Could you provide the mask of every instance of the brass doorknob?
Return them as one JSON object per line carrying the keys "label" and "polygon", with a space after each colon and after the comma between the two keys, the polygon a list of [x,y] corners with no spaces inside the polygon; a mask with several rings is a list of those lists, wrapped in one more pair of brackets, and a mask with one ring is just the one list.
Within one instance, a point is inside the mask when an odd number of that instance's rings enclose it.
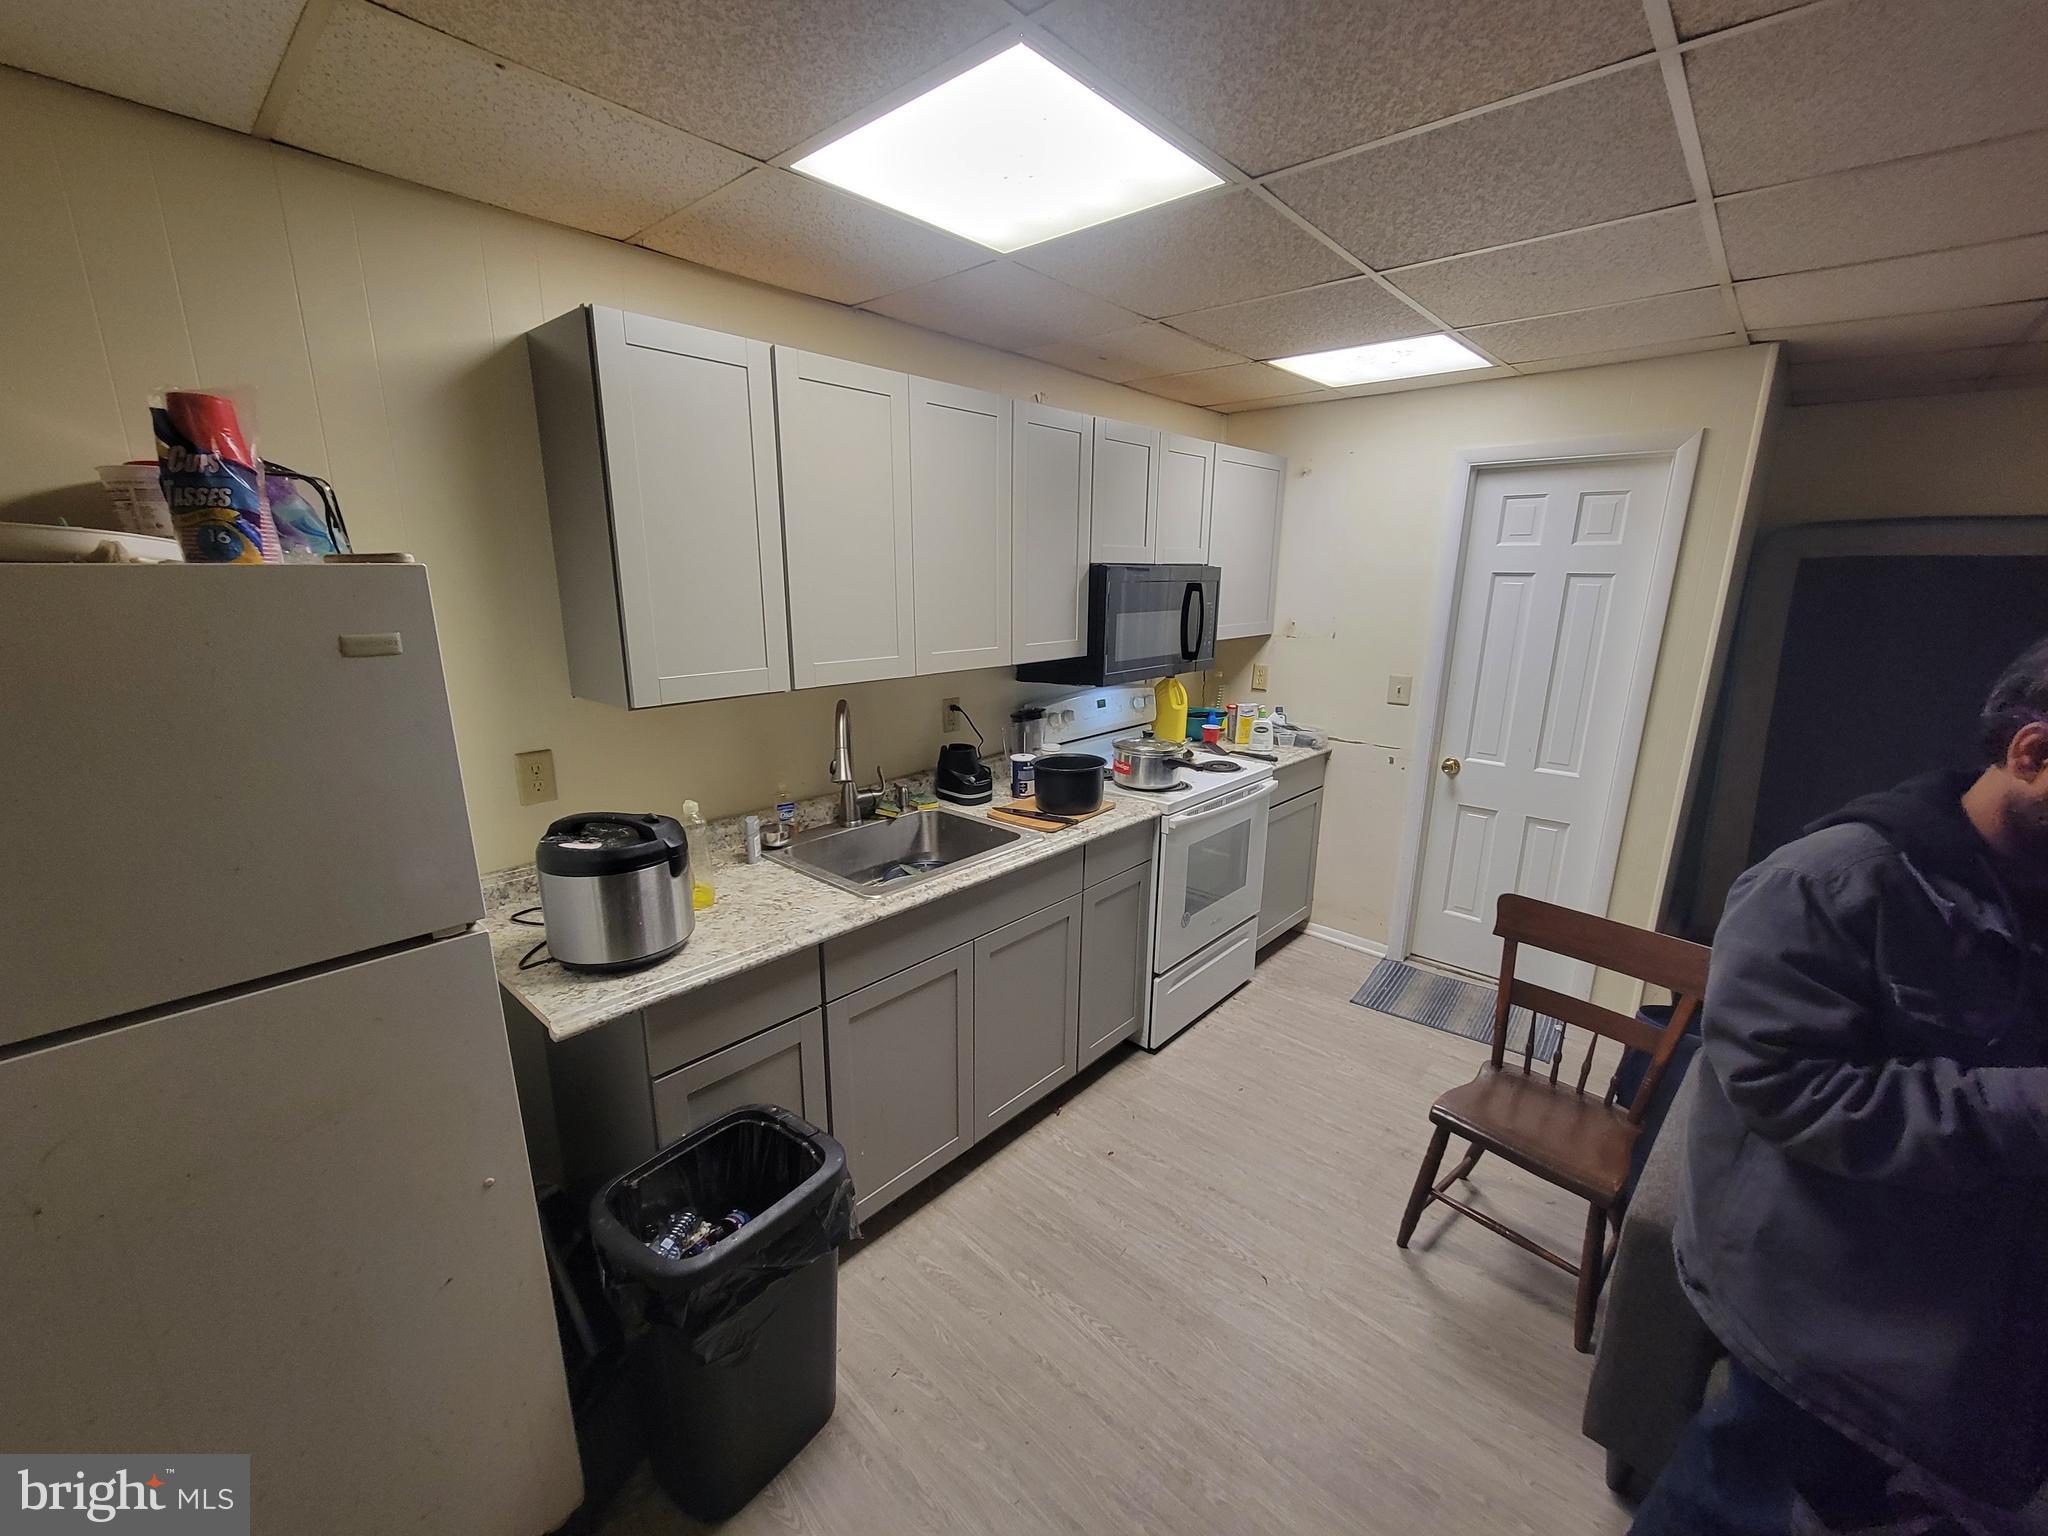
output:
{"label": "brass doorknob", "polygon": [[1463,765],[1457,757],[1445,757],[1440,764],[1440,769],[1445,776],[1455,778],[1461,771]]}

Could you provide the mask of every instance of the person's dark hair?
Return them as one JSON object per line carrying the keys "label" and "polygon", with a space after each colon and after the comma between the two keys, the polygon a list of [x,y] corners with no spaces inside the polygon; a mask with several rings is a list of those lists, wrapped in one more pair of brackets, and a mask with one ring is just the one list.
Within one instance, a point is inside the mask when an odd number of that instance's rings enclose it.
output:
{"label": "person's dark hair", "polygon": [[2048,637],[2029,647],[2002,672],[1982,707],[1979,718],[1979,748],[1987,765],[1996,766],[2004,761],[2014,735],[2027,724],[2048,720]]}

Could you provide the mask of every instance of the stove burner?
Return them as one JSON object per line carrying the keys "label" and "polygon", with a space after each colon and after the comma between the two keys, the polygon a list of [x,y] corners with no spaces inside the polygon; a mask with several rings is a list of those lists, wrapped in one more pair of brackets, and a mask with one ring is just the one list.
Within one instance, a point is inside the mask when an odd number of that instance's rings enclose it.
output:
{"label": "stove burner", "polygon": [[1187,764],[1197,771],[1213,773],[1232,773],[1243,771],[1244,765],[1240,762],[1228,759],[1204,759]]}
{"label": "stove burner", "polygon": [[1192,789],[1193,785],[1185,779],[1178,779],[1168,786],[1144,786],[1120,783],[1114,786],[1118,789],[1150,794],[1163,794]]}

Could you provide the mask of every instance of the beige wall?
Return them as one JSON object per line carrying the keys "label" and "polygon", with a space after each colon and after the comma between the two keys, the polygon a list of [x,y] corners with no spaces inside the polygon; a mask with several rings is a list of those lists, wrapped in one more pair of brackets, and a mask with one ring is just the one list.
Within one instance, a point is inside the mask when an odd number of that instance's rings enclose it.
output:
{"label": "beige wall", "polygon": [[[1230,419],[1230,439],[1289,457],[1275,637],[1230,645],[1219,669],[1227,696],[1284,702],[1290,715],[1338,734],[1323,815],[1316,898],[1317,922],[1373,941],[1387,940],[1410,773],[1420,769],[1430,746],[1413,740],[1416,708],[1385,703],[1389,674],[1411,674],[1422,689],[1456,453],[1462,449],[1660,430],[1706,429],[1609,908],[1618,919],[1647,924],[1656,919],[1698,722],[1718,646],[1757,445],[1772,394],[1775,348],[1752,347],[1237,415]],[[1268,693],[1249,694],[1250,667],[1255,657],[1271,667]]]}
{"label": "beige wall", "polygon": [[[193,383],[253,391],[259,452],[335,482],[359,548],[410,550],[430,567],[470,812],[485,869],[526,861],[551,816],[588,808],[673,809],[692,795],[715,817],[770,803],[779,781],[799,795],[824,792],[835,690],[631,713],[569,697],[523,333],[546,317],[594,301],[1207,437],[1222,436],[1220,417],[1010,355],[451,197],[0,68],[0,451],[0,519],[39,519],[98,502],[94,465],[153,454],[145,403],[152,388]],[[943,696],[956,695],[992,734],[1018,691],[1006,670],[850,687],[861,769],[904,773],[934,761]],[[518,807],[512,754],[545,746],[556,753],[558,803]]]}
{"label": "beige wall", "polygon": [[2048,387],[1789,408],[1784,414],[1763,500],[1765,526],[1850,519],[2048,515]]}

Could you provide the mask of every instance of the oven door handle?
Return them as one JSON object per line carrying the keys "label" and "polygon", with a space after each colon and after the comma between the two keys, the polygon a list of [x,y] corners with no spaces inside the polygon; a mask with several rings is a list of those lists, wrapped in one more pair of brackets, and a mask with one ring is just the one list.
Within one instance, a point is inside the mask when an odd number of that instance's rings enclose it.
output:
{"label": "oven door handle", "polygon": [[1209,806],[1168,816],[1165,820],[1165,832],[1172,833],[1225,814],[1244,806],[1252,801],[1269,795],[1275,787],[1272,779],[1268,778],[1233,794],[1228,798]]}

